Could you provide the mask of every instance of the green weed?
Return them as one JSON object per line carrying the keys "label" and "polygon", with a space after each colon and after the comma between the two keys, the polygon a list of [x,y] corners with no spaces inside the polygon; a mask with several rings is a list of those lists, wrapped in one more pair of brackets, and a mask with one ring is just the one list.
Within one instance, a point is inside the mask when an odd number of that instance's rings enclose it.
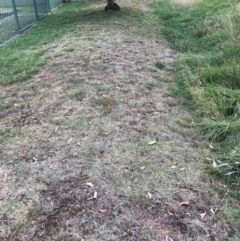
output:
{"label": "green weed", "polygon": [[161,62],[157,62],[156,61],[155,66],[160,69],[164,69],[165,68],[165,64]]}
{"label": "green weed", "polygon": [[9,202],[4,205],[1,206],[1,214],[4,214],[5,211],[7,211],[11,213],[15,211],[20,208],[21,208],[22,205],[18,202],[14,200],[9,200]]}
{"label": "green weed", "polygon": [[0,131],[0,138],[3,137],[14,137],[16,135],[16,131],[14,129],[10,128],[1,128]]}
{"label": "green weed", "polygon": [[73,52],[74,51],[74,47],[68,47],[64,49],[66,52]]}
{"label": "green weed", "polygon": [[96,85],[95,88],[96,88],[96,92],[98,93],[103,92],[108,93],[109,92],[114,91],[115,87],[116,86],[110,85]]}
{"label": "green weed", "polygon": [[0,100],[0,111],[10,108],[12,105],[9,103],[2,103]]}

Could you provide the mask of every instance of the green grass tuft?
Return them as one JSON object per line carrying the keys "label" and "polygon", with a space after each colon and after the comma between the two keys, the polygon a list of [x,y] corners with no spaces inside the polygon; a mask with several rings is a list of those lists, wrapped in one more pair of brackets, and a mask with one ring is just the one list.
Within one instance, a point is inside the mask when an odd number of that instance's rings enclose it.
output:
{"label": "green grass tuft", "polygon": [[71,98],[78,99],[80,99],[86,97],[86,92],[82,90],[79,90],[71,94]]}
{"label": "green grass tuft", "polygon": [[165,64],[161,62],[157,62],[156,61],[155,66],[160,69],[164,69],[165,68]]}
{"label": "green grass tuft", "polygon": [[0,128],[0,138],[5,138],[12,137],[16,136],[16,131],[14,129],[10,128]]}

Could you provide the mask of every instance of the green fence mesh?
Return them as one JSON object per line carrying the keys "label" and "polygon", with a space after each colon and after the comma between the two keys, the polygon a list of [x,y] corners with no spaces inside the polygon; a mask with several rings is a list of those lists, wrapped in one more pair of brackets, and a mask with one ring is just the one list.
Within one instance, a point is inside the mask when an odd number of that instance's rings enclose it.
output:
{"label": "green fence mesh", "polygon": [[18,34],[18,32],[16,26],[13,10],[11,3],[11,0],[0,0],[2,1],[0,4],[0,45],[1,45],[9,40]]}
{"label": "green fence mesh", "polygon": [[50,6],[51,10],[57,7],[63,3],[63,0],[50,0]]}
{"label": "green fence mesh", "polygon": [[49,8],[49,4],[47,0],[36,0],[37,11],[38,13],[38,18],[40,18],[46,15],[46,13],[47,15],[50,9]]}
{"label": "green fence mesh", "polygon": [[17,11],[17,15],[20,27],[20,29],[23,29],[28,26],[36,20],[36,16],[34,6],[33,1],[26,1],[26,3],[22,1],[16,0],[15,1],[15,3]]}
{"label": "green fence mesh", "polygon": [[63,3],[63,0],[0,0],[0,46],[2,45],[20,33],[20,31],[24,29],[30,25],[36,20],[38,20],[43,17],[47,14],[53,9],[59,6]]}

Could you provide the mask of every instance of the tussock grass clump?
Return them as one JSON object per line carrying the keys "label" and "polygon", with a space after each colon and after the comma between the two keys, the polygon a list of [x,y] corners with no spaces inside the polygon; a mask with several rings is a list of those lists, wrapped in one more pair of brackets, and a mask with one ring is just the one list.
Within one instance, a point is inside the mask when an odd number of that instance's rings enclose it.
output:
{"label": "tussock grass clump", "polygon": [[[234,0],[227,1],[221,0],[207,1],[207,0],[191,2],[191,4],[183,4],[187,1],[167,1],[162,0],[154,2],[153,6],[157,14],[164,22],[165,27],[162,32],[168,40],[173,48],[180,52],[179,57],[175,63],[175,77],[179,87],[173,91],[178,95],[185,98],[184,103],[195,110],[197,116],[199,129],[202,136],[213,142],[216,147],[212,152],[216,159],[229,163],[233,163],[240,152],[240,124],[239,120],[240,112],[240,37],[240,9],[238,1]],[[239,166],[235,165],[234,170],[230,175],[224,175],[230,170],[225,166],[217,171],[226,173],[220,176],[227,181],[236,197],[240,197],[239,188]]]}

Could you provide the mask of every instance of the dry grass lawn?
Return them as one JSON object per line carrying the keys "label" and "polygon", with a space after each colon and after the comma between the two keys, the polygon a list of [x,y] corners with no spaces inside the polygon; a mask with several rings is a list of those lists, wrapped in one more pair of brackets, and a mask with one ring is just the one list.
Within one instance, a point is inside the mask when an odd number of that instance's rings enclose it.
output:
{"label": "dry grass lawn", "polygon": [[[116,240],[136,241],[153,240],[212,240],[227,240],[231,227],[221,218],[230,201],[227,197],[227,188],[205,174],[204,167],[209,148],[197,146],[191,116],[179,104],[168,89],[175,84],[171,82],[171,68],[175,55],[164,40],[154,33],[147,36],[137,33],[134,26],[120,18],[110,23],[100,16],[106,14],[113,15],[118,13],[103,13],[103,6],[96,3],[85,9],[77,10],[81,14],[90,15],[95,14],[98,21],[83,25],[76,25],[76,32],[70,32],[61,38],[46,45],[48,62],[42,70],[29,81],[0,88],[5,103],[15,102],[14,106],[0,112],[0,151],[1,155],[0,178],[0,239],[5,241]],[[151,32],[160,31],[160,24],[147,6],[148,1],[122,1],[118,2],[121,7],[121,14],[131,8],[153,16],[151,21],[146,23]],[[162,63],[162,69],[155,67],[156,61]]]}

